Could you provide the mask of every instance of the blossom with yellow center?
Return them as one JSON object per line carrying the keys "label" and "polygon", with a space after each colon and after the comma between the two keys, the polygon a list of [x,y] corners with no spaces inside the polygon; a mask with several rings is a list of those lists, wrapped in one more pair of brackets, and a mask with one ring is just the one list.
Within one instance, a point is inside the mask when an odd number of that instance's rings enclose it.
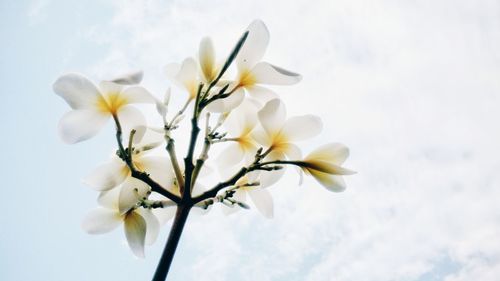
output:
{"label": "blossom with yellow center", "polygon": [[[134,208],[135,204],[139,202],[137,196],[135,201],[124,211],[119,209],[122,199],[122,191],[118,188],[103,193],[98,197],[98,202],[101,206],[89,212],[82,223],[82,228],[87,232],[91,234],[103,234],[113,230],[123,223],[124,229],[128,244],[133,253],[138,257],[144,258],[144,246],[153,244],[158,235],[160,226],[158,220],[153,213],[149,209],[139,208]],[[133,186],[143,186],[144,184],[137,180]]]}
{"label": "blossom with yellow center", "polygon": [[[262,129],[255,132],[254,137],[263,147],[268,149],[268,153],[264,160],[266,161],[273,160],[301,159],[301,151],[293,142],[305,140],[312,137],[320,133],[322,129],[322,124],[321,119],[316,116],[312,115],[295,116],[287,119],[286,114],[286,109],[282,101],[278,99],[272,99],[258,112],[258,116]],[[280,179],[283,174],[285,169],[263,173],[261,177],[261,186],[268,186],[273,184]]]}
{"label": "blossom with yellow center", "polygon": [[254,155],[258,148],[252,134],[253,130],[258,122],[256,113],[261,106],[254,100],[246,99],[240,106],[232,111],[224,122],[224,126],[227,131],[227,137],[231,141],[221,153],[217,159],[217,162],[221,172],[225,175],[231,174],[240,162],[245,158],[245,164],[250,164],[254,159]]}
{"label": "blossom with yellow center", "polygon": [[53,86],[54,92],[60,96],[69,104],[72,109],[62,117],[59,123],[59,130],[61,138],[67,143],[76,143],[90,138],[95,136],[112,116],[118,117],[124,127],[124,132],[128,134],[130,128],[139,125],[144,125],[146,121],[142,113],[135,108],[128,105],[135,103],[155,103],[155,98],[146,90],[139,86],[134,86],[124,87],[124,85],[109,81],[102,81],[97,88],[90,80],[83,76],[78,74],[67,74],[58,78]]}
{"label": "blossom with yellow center", "polygon": [[[238,180],[235,186],[239,186],[235,191],[232,197],[236,201],[244,203],[247,201],[247,195],[252,201],[258,211],[267,218],[273,218],[273,200],[271,194],[268,190],[254,184],[259,181],[259,177],[263,174],[258,171],[253,172],[249,173]],[[225,208],[223,209],[226,214],[229,214],[240,209],[240,208],[232,207],[234,208]]]}
{"label": "blossom with yellow center", "polygon": [[301,75],[292,72],[266,62],[261,61],[268,46],[270,37],[269,32],[265,24],[260,20],[255,20],[248,27],[249,34],[244,44],[236,57],[236,62],[238,70],[238,76],[233,86],[245,89],[250,95],[264,102],[265,102],[277,96],[274,92],[259,85],[291,85],[297,83],[301,80]]}
{"label": "blossom with yellow center", "polygon": [[341,167],[349,155],[349,151],[347,147],[342,144],[336,143],[331,143],[322,146],[313,151],[303,159],[299,165],[306,173],[311,175],[329,191],[338,192],[345,190],[345,183],[341,175],[351,175],[356,173],[348,169]]}

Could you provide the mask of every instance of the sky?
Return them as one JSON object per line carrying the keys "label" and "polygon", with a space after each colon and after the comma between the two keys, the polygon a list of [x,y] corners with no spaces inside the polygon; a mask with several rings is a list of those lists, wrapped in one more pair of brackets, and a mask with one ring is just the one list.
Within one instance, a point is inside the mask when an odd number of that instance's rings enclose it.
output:
{"label": "sky", "polygon": [[[254,209],[227,216],[218,208],[203,216],[190,216],[173,263],[170,280],[250,280],[421,281],[434,280],[457,281],[475,280],[494,281],[500,276],[500,175],[500,127],[500,2],[487,0],[387,1],[340,0],[296,1],[200,1],[73,1],[51,0],[19,1],[1,0],[0,5],[0,68],[2,133],[0,139],[2,150],[1,172],[4,210],[0,216],[0,280],[147,280],[152,276],[168,233],[168,223],[155,245],[146,248],[146,259],[136,259],[127,247],[122,230],[99,236],[88,235],[79,227],[85,214],[96,206],[94,192],[81,183],[81,179],[113,152],[114,142],[111,124],[93,140],[74,145],[66,145],[58,138],[57,121],[70,108],[52,92],[52,84],[59,75],[69,72],[81,72],[96,81],[141,68],[145,73],[143,85],[159,97],[170,85],[162,71],[163,66],[196,54],[200,38],[209,35],[213,38],[219,58],[223,58],[245,28],[255,19],[264,20],[272,37],[264,60],[300,73],[304,79],[297,86],[273,88],[285,102],[289,116],[313,113],[323,119],[324,129],[320,136],[299,146],[306,152],[325,142],[342,142],[350,148],[351,154],[345,166],[358,172],[346,178],[347,188],[343,193],[330,193],[309,177],[301,187],[291,169],[278,184],[269,188],[275,203],[274,219],[266,219]],[[181,91],[173,91],[173,104],[180,104],[185,96]]]}

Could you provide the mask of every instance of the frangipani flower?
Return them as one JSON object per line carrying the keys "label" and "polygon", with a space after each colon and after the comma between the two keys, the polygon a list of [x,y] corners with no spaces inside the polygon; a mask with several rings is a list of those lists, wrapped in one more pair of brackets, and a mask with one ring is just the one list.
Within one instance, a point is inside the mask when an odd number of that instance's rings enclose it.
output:
{"label": "frangipani flower", "polygon": [[[259,212],[267,218],[272,218],[274,213],[273,200],[271,195],[269,191],[257,185],[252,185],[257,182],[258,182],[260,173],[258,172],[253,172],[246,175],[236,182],[235,186],[239,186],[235,191],[233,195],[233,199],[239,202],[245,203],[247,200],[247,194]],[[223,208],[224,212],[228,214],[235,211],[240,209],[238,208]]]}
{"label": "frangipani flower", "polygon": [[260,84],[269,85],[291,85],[297,83],[301,80],[301,75],[289,71],[265,62],[261,62],[262,59],[269,43],[269,31],[263,22],[259,20],[255,20],[248,27],[249,34],[244,44],[236,58],[236,62],[238,70],[238,75],[235,83],[235,87],[240,88],[244,88],[252,96],[263,101],[267,101],[276,96],[272,91],[266,88],[259,86]]}
{"label": "frangipani flower", "polygon": [[345,168],[341,167],[349,155],[349,151],[347,147],[339,143],[331,143],[322,146],[313,151],[303,159],[299,165],[306,173],[312,176],[329,191],[338,192],[345,190],[346,185],[341,175],[350,175],[355,174],[355,172]]}
{"label": "frangipani flower", "polygon": [[[173,176],[173,169],[170,160],[165,157],[150,155],[147,152],[151,149],[161,144],[161,142],[154,142],[141,145],[137,145],[133,152],[132,161],[135,168],[140,171],[146,171],[153,179],[163,186],[171,183]],[[113,155],[109,161],[96,167],[89,175],[84,178],[83,182],[89,186],[99,191],[104,191],[109,190],[119,185],[125,181],[132,178],[130,169],[126,163],[116,155]]]}
{"label": "frangipani flower", "polygon": [[216,58],[213,43],[210,37],[206,37],[201,40],[199,48],[199,60],[203,81],[203,82],[207,84],[211,82],[215,79],[218,74],[220,70],[219,66],[216,63]]}
{"label": "frangipani flower", "polygon": [[227,136],[231,142],[221,153],[217,159],[220,168],[224,170],[239,163],[244,159],[246,160],[246,164],[250,164],[254,159],[255,153],[257,149],[256,143],[253,137],[252,132],[258,121],[256,112],[257,112],[260,106],[257,102],[249,99],[246,99],[239,107],[232,111],[224,122],[224,126],[227,130],[228,135]]}
{"label": "frangipani flower", "polygon": [[[322,124],[321,119],[313,115],[309,115],[297,116],[286,119],[286,110],[284,105],[280,99],[273,99],[267,103],[258,113],[259,121],[264,130],[258,131],[254,134],[255,139],[262,145],[270,151],[264,160],[275,160],[296,159],[301,159],[301,150],[292,142],[301,141],[310,138],[320,133],[322,129]],[[284,168],[279,170],[261,174],[261,186],[268,186],[276,182],[284,172]]]}
{"label": "frangipani flower", "polygon": [[124,212],[119,210],[120,189],[117,188],[107,192],[102,193],[98,201],[101,206],[89,212],[82,223],[82,228],[90,234],[103,234],[111,231],[115,229],[122,223],[123,223],[128,244],[133,253],[139,257],[144,257],[144,244],[153,244],[158,235],[159,229],[159,222],[149,209],[137,208],[132,207]]}
{"label": "frangipani flower", "polygon": [[[86,140],[97,134],[106,123],[111,116],[118,116],[123,126],[131,127],[145,124],[145,119],[141,112],[135,108],[128,105],[135,103],[155,103],[155,99],[150,95],[148,91],[139,86],[131,86],[126,88],[122,85],[108,81],[104,81],[100,83],[98,88],[89,80],[84,76],[77,74],[66,74],[57,79],[53,86],[54,91],[68,103],[72,109],[61,118],[59,125],[59,131],[62,139],[67,143],[75,143]],[[124,133],[129,133],[126,129]]]}
{"label": "frangipani flower", "polygon": [[175,84],[179,87],[185,89],[188,93],[188,99],[193,101],[196,97],[200,81],[198,73],[198,67],[197,63],[194,58],[189,57],[184,60],[180,65],[177,63],[171,63],[165,66],[164,70],[168,78]]}

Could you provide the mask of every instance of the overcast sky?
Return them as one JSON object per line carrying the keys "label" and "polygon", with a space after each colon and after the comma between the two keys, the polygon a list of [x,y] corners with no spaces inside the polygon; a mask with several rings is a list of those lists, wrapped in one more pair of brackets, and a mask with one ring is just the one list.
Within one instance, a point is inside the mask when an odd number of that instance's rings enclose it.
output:
{"label": "overcast sky", "polygon": [[[128,70],[141,69],[145,71],[144,85],[159,97],[170,84],[161,71],[162,66],[196,54],[199,41],[203,36],[212,35],[220,59],[224,56],[251,21],[258,18],[267,24],[272,37],[264,60],[303,74],[303,81],[295,86],[274,88],[286,104],[289,115],[314,113],[325,121],[322,135],[300,145],[306,153],[321,144],[334,141],[346,144],[352,152],[345,165],[359,173],[346,178],[348,188],[342,193],[330,193],[308,177],[299,188],[296,175],[290,171],[280,183],[270,188],[275,201],[275,219],[266,219],[254,209],[225,217],[218,207],[205,216],[190,216],[172,267],[171,280],[293,280],[380,281],[395,280],[496,281],[500,275],[500,109],[500,2],[491,0],[387,1],[335,0],[303,1],[108,1],[2,0],[0,4],[0,66],[2,131],[0,135],[3,212],[0,216],[0,280],[147,280],[152,276],[168,233],[168,226],[163,230],[156,244],[146,249],[146,260],[137,260],[127,247],[121,229],[104,236],[89,236],[80,229],[81,219],[95,206],[95,193],[81,183],[81,178],[110,155],[114,147],[112,126],[91,141],[71,146],[62,143],[57,134],[57,121],[70,108],[50,89],[56,78],[66,72],[77,71],[97,81]],[[174,103],[181,103],[185,96],[181,91],[174,91]]]}

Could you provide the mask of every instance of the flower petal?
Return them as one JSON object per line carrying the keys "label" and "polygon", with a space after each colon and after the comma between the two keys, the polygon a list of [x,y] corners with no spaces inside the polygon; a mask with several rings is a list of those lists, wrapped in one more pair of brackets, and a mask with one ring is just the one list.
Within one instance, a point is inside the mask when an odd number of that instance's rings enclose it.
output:
{"label": "flower petal", "polygon": [[125,216],[124,223],[125,234],[130,248],[137,257],[144,258],[144,249],[146,233],[146,221],[141,215],[134,211],[132,211]]}
{"label": "flower petal", "polygon": [[239,70],[245,69],[249,69],[261,60],[266,50],[269,43],[269,32],[267,28],[264,23],[260,20],[254,20],[249,26],[247,30],[249,31],[248,37],[239,52],[236,59],[237,65]]}
{"label": "flower petal", "polygon": [[73,110],[66,113],[61,119],[58,126],[60,136],[63,141],[69,144],[73,144],[79,142],[89,139],[97,134],[102,128],[105,124],[108,119],[109,119],[109,115],[106,115],[96,110],[90,109],[84,109],[80,110]]}
{"label": "flower petal", "polygon": [[322,146],[316,149],[309,154],[306,158],[306,160],[312,159],[328,161],[338,165],[340,165],[345,162],[345,161],[349,155],[349,149],[344,145],[340,143],[330,143]]}
{"label": "flower petal", "polygon": [[122,91],[120,95],[128,102],[126,103],[156,103],[156,99],[152,96],[150,92],[145,89],[144,87],[138,86],[130,86],[132,87],[128,87]]}
{"label": "flower petal", "polygon": [[112,79],[111,82],[118,84],[125,85],[131,85],[138,84],[142,81],[143,75],[143,71],[135,71],[122,75],[121,75]]}
{"label": "flower petal", "polygon": [[301,75],[287,70],[273,65],[269,63],[265,62],[261,62],[254,66],[251,72],[257,84],[278,85],[290,85],[295,84],[301,81],[302,77]]}
{"label": "flower petal", "polygon": [[78,74],[67,74],[58,78],[53,85],[53,89],[56,94],[60,96],[69,104],[71,108],[76,109],[85,109],[94,108],[101,95],[97,88],[90,80],[83,76]]}
{"label": "flower petal", "polygon": [[162,226],[167,222],[174,217],[176,210],[177,209],[172,207],[169,207],[165,208],[160,208],[154,209],[152,210],[153,214],[157,217],[158,220],[160,225]]}
{"label": "flower petal", "polygon": [[262,214],[267,218],[272,218],[273,216],[273,201],[270,193],[268,190],[260,188],[253,188],[247,191],[252,201],[261,214]]}
{"label": "flower petal", "polygon": [[99,207],[89,212],[84,219],[82,223],[82,227],[87,233],[92,234],[101,234],[109,232],[113,230],[121,223],[122,219],[119,213],[113,210]]}
{"label": "flower petal", "polygon": [[273,99],[265,104],[265,105],[258,113],[259,120],[263,128],[264,128],[268,135],[272,135],[280,131],[285,123],[286,115],[286,109],[284,105],[280,99]]}
{"label": "flower petal", "polygon": [[129,175],[130,171],[126,164],[122,160],[117,157],[112,157],[112,159],[108,162],[100,165],[87,175],[83,180],[85,184],[99,191],[104,191],[109,190],[117,186],[123,182],[128,175]]}
{"label": "flower petal", "polygon": [[121,214],[125,214],[127,212],[133,207],[142,199],[147,197],[149,190],[150,192],[150,187],[146,184],[140,180],[130,177],[122,184],[121,191],[120,190],[118,209]]}
{"label": "flower petal", "polygon": [[121,189],[119,188],[114,188],[109,190],[100,192],[100,193],[97,199],[98,204],[105,208],[114,210],[118,210],[118,206],[119,196]]}
{"label": "flower petal", "polygon": [[291,143],[288,143],[286,147],[286,149],[285,153],[288,159],[291,160],[301,160],[302,158],[302,153],[299,147],[298,146]]}
{"label": "flower petal", "polygon": [[179,87],[183,88],[187,90],[191,98],[195,98],[197,90],[198,84],[197,78],[198,70],[197,62],[192,58],[186,58],[181,65],[175,64],[170,64],[165,67],[165,71],[169,79]]}
{"label": "flower petal", "polygon": [[217,162],[219,169],[223,170],[231,167],[239,163],[243,160],[244,156],[244,152],[241,148],[239,144],[235,143],[230,143],[221,153],[218,157]]}
{"label": "flower petal", "polygon": [[146,222],[146,233],[145,244],[148,245],[152,245],[156,240],[158,236],[160,229],[160,225],[159,221],[155,215],[154,215],[150,209],[145,209],[141,208],[136,211],[143,217]]}
{"label": "flower petal", "polygon": [[136,165],[139,170],[144,171],[150,174],[151,178],[161,185],[167,188],[174,184],[175,176],[171,162],[169,158],[157,156],[141,156],[137,161]]}
{"label": "flower petal", "polygon": [[215,52],[214,48],[213,43],[210,37],[204,37],[200,43],[199,50],[199,60],[201,69],[206,82],[210,82],[214,79],[216,74],[215,71]]}
{"label": "flower petal", "polygon": [[341,192],[345,190],[346,186],[342,176],[340,176],[332,175],[315,170],[308,170],[309,173],[322,185],[328,190],[334,192]]}
{"label": "flower petal", "polygon": [[273,99],[279,98],[278,97],[278,95],[273,91],[267,88],[261,86],[255,85],[251,85],[253,86],[245,87],[245,88],[248,92],[250,96],[256,99],[261,103],[265,103]]}
{"label": "flower petal", "polygon": [[121,93],[124,86],[120,84],[115,83],[110,81],[101,81],[99,84],[99,88],[104,96],[115,95],[117,95]]}
{"label": "flower petal", "polygon": [[244,91],[241,87],[234,92],[232,94],[225,98],[216,100],[212,102],[207,106],[207,110],[211,112],[219,113],[228,112],[234,109],[240,105],[244,98]]}
{"label": "flower petal", "polygon": [[293,141],[299,141],[307,139],[317,135],[321,132],[323,126],[320,118],[316,116],[312,115],[304,115],[302,116],[297,116],[289,118],[285,123],[282,130],[282,134],[286,136],[288,140]]}
{"label": "flower petal", "polygon": [[[125,106],[119,109],[118,118],[121,124],[123,133],[123,139],[125,143],[128,143],[129,136],[132,129],[143,126],[148,126],[145,118],[141,111],[136,108],[132,106]],[[146,130],[136,130],[136,134],[134,135],[133,144],[139,143],[142,138]]]}

